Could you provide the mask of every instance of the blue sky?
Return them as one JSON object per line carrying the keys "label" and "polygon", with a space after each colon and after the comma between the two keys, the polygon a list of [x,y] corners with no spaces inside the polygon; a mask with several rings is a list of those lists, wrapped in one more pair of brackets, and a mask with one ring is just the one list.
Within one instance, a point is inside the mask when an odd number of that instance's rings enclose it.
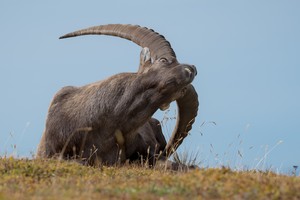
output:
{"label": "blue sky", "polygon": [[[117,38],[104,36],[89,36],[64,40],[57,38],[66,33],[90,26],[113,23],[137,24],[151,28],[161,33],[170,41],[179,61],[196,65],[199,73],[193,83],[199,95],[200,105],[199,113],[190,135],[178,151],[197,152],[202,166],[216,167],[229,164],[232,168],[269,169],[285,173],[291,171],[293,165],[300,165],[300,149],[298,144],[300,140],[300,103],[300,2],[296,0],[282,1],[284,0],[248,1],[233,0],[223,1],[156,1],[133,1],[68,1],[50,1],[46,2],[34,1],[19,2],[15,1],[0,1],[0,24],[1,28],[0,47],[0,87],[1,93],[0,116],[0,155],[30,156],[35,151],[43,131],[48,107],[53,95],[62,87],[68,85],[78,86],[100,80],[117,73],[137,71],[140,47],[128,41]],[[174,121],[164,124],[164,131],[167,137],[171,134]],[[173,105],[167,116],[174,116],[177,108]],[[155,116],[162,120],[164,113],[159,111]]]}

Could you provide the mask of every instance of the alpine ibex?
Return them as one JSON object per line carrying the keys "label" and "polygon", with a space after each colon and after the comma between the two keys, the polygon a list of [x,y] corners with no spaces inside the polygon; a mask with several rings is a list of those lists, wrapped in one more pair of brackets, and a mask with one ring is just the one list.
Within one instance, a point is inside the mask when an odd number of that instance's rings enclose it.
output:
{"label": "alpine ibex", "polygon": [[[92,27],[64,35],[59,39],[84,35],[111,35],[131,40],[143,48],[141,52],[139,69],[137,73],[121,73],[100,81],[80,87],[67,86],[61,89],[53,98],[48,111],[45,130],[38,148],[37,158],[48,158],[58,155],[65,159],[79,159],[84,163],[95,165],[100,162],[109,165],[119,162],[123,162],[127,159],[134,160],[139,155],[154,157],[161,150],[161,158],[167,159],[177,148],[190,131],[198,110],[198,96],[191,83],[198,72],[193,65],[182,64],[177,61],[176,56],[169,42],[161,35],[148,28],[132,25],[112,24]],[[175,99],[178,106],[178,113],[176,126],[167,145],[157,120],[151,117],[159,108],[163,110]],[[154,159],[150,162],[155,163]]]}

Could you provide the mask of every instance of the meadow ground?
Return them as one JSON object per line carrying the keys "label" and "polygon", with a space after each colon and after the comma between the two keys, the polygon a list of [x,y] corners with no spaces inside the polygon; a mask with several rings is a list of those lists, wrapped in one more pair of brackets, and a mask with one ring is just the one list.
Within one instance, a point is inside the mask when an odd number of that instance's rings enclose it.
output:
{"label": "meadow ground", "polygon": [[160,170],[148,169],[144,167],[133,166],[113,167],[106,167],[96,168],[84,166],[72,162],[53,160],[34,160],[7,158],[0,158],[0,199],[110,199],[300,199],[300,177],[280,175],[269,172],[245,171],[233,171],[227,168],[213,169],[212,168],[191,170],[187,172],[175,172]]}

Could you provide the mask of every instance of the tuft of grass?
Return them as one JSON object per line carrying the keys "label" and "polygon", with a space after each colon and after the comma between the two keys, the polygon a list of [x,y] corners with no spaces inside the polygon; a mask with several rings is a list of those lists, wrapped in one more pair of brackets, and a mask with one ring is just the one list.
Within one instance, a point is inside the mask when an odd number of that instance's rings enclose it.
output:
{"label": "tuft of grass", "polygon": [[178,163],[182,165],[188,166],[192,167],[191,166],[197,167],[200,166],[201,162],[200,160],[199,162],[199,152],[193,153],[195,152],[182,151],[184,152],[180,153],[174,152],[172,157],[175,163]]}
{"label": "tuft of grass", "polygon": [[53,160],[37,160],[6,158],[0,158],[0,199],[202,199],[300,199],[300,178],[295,176],[288,176],[280,175],[270,172],[248,171],[233,171],[227,168],[211,168],[191,170],[187,172],[175,172],[151,169],[135,166],[111,167],[104,167],[98,168],[83,166],[73,162]]}

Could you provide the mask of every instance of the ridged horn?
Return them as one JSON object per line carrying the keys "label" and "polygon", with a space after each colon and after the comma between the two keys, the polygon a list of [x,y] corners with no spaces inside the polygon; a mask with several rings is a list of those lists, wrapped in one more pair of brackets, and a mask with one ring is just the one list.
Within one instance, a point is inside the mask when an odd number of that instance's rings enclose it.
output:
{"label": "ridged horn", "polygon": [[110,24],[108,25],[104,25],[96,26],[80,30],[61,36],[60,39],[85,35],[107,35],[120,37],[131,41],[137,44],[142,47],[148,47],[150,50],[153,59],[155,60],[162,57],[167,55],[172,56],[176,59],[176,55],[171,46],[169,42],[163,36],[156,32],[151,29],[145,27],[141,27],[137,25]]}
{"label": "ridged horn", "polygon": [[165,149],[164,154],[168,157],[169,157],[174,153],[183,141],[184,139],[192,128],[192,124],[193,124],[197,115],[199,104],[198,100],[198,96],[194,88],[190,83],[187,87],[187,90],[184,96],[176,100],[177,102],[178,112],[175,129],[174,130],[169,140]]}

